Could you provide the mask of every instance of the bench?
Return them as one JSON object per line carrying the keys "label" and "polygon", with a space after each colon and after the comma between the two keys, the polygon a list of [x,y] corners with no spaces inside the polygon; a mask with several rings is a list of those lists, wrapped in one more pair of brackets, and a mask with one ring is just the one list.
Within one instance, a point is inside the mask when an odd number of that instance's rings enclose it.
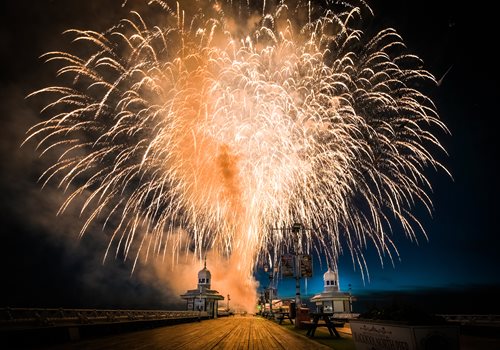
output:
{"label": "bench", "polygon": [[331,336],[335,336],[340,339],[340,336],[337,330],[336,331],[336,327],[340,327],[344,325],[343,324],[337,323],[315,322],[311,321],[303,321],[302,320],[301,325],[308,329],[306,335],[312,337],[314,337],[315,333],[317,327],[325,327],[328,329]]}

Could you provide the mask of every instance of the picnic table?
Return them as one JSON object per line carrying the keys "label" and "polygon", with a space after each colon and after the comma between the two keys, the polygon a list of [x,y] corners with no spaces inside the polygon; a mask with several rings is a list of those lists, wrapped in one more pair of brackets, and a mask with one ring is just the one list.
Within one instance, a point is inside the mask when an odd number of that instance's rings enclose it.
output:
{"label": "picnic table", "polygon": [[312,320],[308,322],[302,322],[302,324],[308,327],[307,336],[314,337],[315,333],[317,327],[327,327],[331,336],[335,336],[337,339],[341,337],[335,327],[342,327],[344,323],[337,322],[333,322],[331,319],[332,313],[310,313]]}
{"label": "picnic table", "polygon": [[277,312],[277,320],[278,320],[280,325],[281,325],[284,319],[288,319],[291,323],[291,324],[295,324],[293,322],[293,318],[290,317],[290,314],[291,313],[282,311],[283,312]]}

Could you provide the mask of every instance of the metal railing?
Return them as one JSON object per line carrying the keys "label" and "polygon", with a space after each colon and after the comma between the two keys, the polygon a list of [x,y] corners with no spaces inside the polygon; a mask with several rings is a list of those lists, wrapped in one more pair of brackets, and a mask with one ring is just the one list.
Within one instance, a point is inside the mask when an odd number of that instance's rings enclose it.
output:
{"label": "metal railing", "polygon": [[127,310],[93,309],[32,308],[0,308],[0,328],[24,328],[94,324],[110,323],[144,321],[151,321],[173,319],[179,319],[205,317],[208,315],[207,312],[189,311],[142,310]]}
{"label": "metal railing", "polygon": [[352,313],[346,312],[344,313],[334,313],[332,314],[332,318],[337,319],[343,319],[345,320],[358,318],[361,315],[358,313]]}
{"label": "metal railing", "polygon": [[462,325],[483,325],[500,326],[500,315],[490,315],[468,314],[439,314],[438,316],[443,317],[447,322],[454,323]]}

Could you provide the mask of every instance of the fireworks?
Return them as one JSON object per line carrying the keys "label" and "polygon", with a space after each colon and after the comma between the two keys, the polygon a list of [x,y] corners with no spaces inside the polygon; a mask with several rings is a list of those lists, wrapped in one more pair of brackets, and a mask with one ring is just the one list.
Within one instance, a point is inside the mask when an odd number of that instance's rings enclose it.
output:
{"label": "fireworks", "polygon": [[[112,227],[113,232],[106,255],[111,251],[129,256],[172,255],[191,248],[200,256],[209,249],[222,255],[236,257],[241,269],[250,276],[258,258],[274,260],[278,251],[292,244],[293,237],[288,231],[270,230],[274,227],[289,227],[297,221],[312,229],[305,232],[303,250],[316,250],[334,265],[344,246],[362,268],[365,264],[362,252],[371,241],[381,256],[398,253],[388,234],[392,223],[399,222],[410,239],[415,237],[414,227],[422,228],[410,211],[416,203],[422,203],[430,210],[432,203],[426,193],[430,186],[423,172],[427,166],[442,168],[430,152],[441,146],[433,132],[446,129],[439,119],[432,101],[418,87],[435,81],[432,75],[421,68],[420,58],[407,53],[400,37],[393,29],[384,29],[371,38],[362,33],[363,17],[372,15],[369,6],[324,1],[322,6],[306,1],[259,2],[256,6],[245,1],[204,1],[184,5],[168,1],[150,1],[163,11],[159,19],[150,21],[135,12],[104,33],[82,30],[69,30],[76,43],[85,45],[74,53],[50,52],[45,59],[59,62],[63,84],[34,92],[50,99],[44,111],[49,117],[29,130],[27,139],[37,139],[39,149],[58,153],[58,160],[40,177],[44,183],[54,179],[63,189],[73,189],[60,211],[77,198],[83,199],[82,212],[88,213],[81,236],[95,220]],[[181,229],[189,234],[187,243],[177,234]]]}

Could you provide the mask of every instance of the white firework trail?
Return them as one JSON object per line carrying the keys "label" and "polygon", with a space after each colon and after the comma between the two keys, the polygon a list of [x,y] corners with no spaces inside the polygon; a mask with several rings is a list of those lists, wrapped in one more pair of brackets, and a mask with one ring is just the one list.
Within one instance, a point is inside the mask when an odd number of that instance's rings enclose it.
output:
{"label": "white firework trail", "polygon": [[259,259],[275,260],[278,253],[293,244],[294,236],[288,231],[270,230],[274,227],[289,227],[297,221],[310,228],[301,241],[304,251],[316,250],[332,265],[346,247],[363,272],[366,266],[363,253],[371,241],[380,256],[399,254],[390,237],[391,223],[399,222],[410,239],[416,238],[414,228],[424,231],[410,210],[422,202],[431,212],[430,185],[423,171],[428,167],[443,168],[433,157],[432,149],[443,149],[434,133],[446,129],[437,114],[434,104],[420,89],[423,84],[436,82],[417,56],[407,53],[399,33],[389,27],[369,38],[362,32],[363,16],[372,16],[368,5],[323,0],[321,7],[309,1],[250,2],[242,1],[197,1],[183,7],[180,2],[150,1],[164,13],[160,21],[151,21],[135,12],[105,33],[83,30],[69,30],[75,41],[85,45],[84,53],[50,52],[43,57],[60,63],[61,85],[48,87],[34,93],[47,96],[46,119],[29,130],[27,140],[36,139],[41,152],[58,152],[59,158],[41,177],[44,184],[55,178],[63,189],[75,188],[61,208],[62,212],[75,198],[85,198],[82,211],[89,210],[81,235],[97,218],[114,227],[106,256],[112,248],[118,254],[141,256],[177,254],[182,244],[178,243],[172,251],[165,250],[180,228],[189,233],[190,247],[200,258],[208,249],[233,259],[250,277]]}

